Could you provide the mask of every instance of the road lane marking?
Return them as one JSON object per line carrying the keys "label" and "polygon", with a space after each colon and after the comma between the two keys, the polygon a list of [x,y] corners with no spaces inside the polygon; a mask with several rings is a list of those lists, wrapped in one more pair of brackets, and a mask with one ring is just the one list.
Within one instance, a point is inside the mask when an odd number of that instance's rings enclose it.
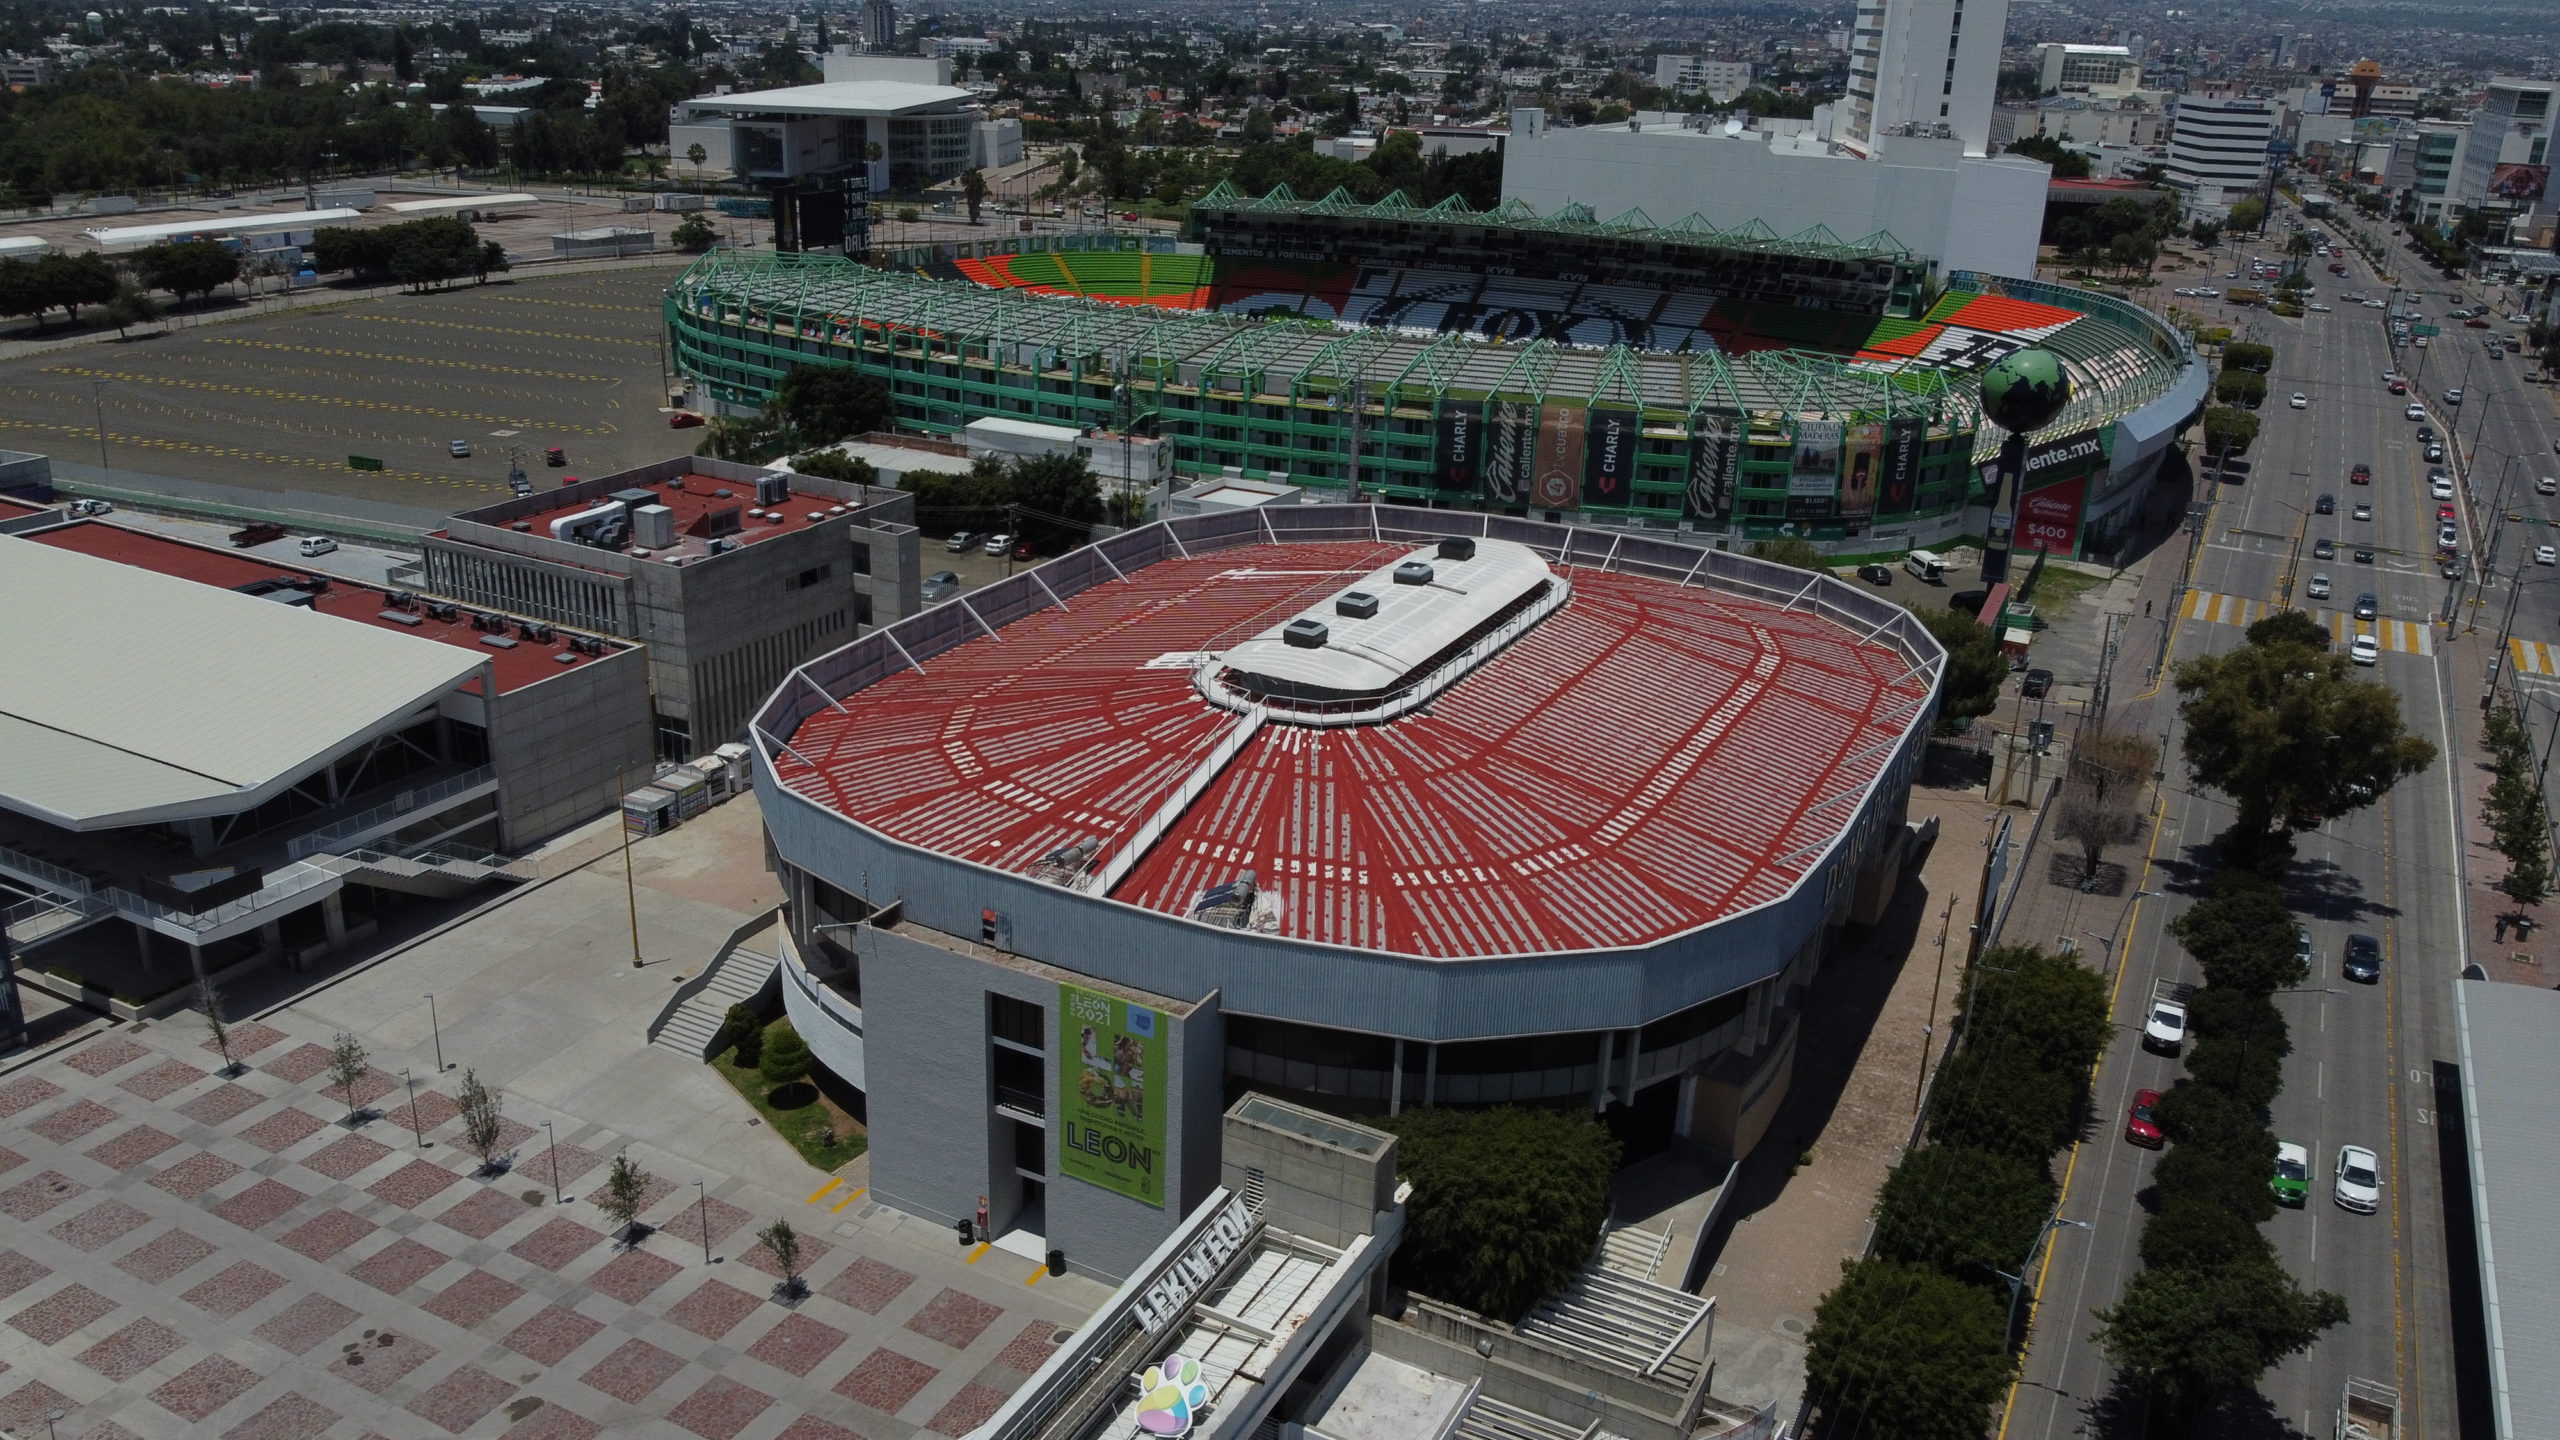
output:
{"label": "road lane marking", "polygon": [[[2343,611],[2315,610],[2308,613],[2329,632],[2333,643],[2344,644],[2360,633],[2373,633],[2383,650],[2429,657],[2434,653],[2431,628],[2424,622],[2387,619],[2360,623]],[[2267,602],[2201,590],[2190,590],[2180,608],[2181,618],[2244,627],[2275,613],[2279,607]],[[2556,661],[2552,674],[2560,674],[2560,661]]]}

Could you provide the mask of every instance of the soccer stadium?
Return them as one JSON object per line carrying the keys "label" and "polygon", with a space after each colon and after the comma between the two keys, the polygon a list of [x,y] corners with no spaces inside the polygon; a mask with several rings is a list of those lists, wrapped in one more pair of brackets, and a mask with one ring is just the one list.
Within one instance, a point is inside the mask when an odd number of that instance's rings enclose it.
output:
{"label": "soccer stadium", "polygon": [[2066,555],[2107,551],[2169,440],[2201,411],[2205,371],[2181,336],[2146,311],[2110,297],[2030,280],[1932,271],[1884,232],[1854,240],[1625,215],[1604,221],[1577,207],[1542,216],[1516,202],[1482,214],[1463,206],[1245,195],[1223,185],[1198,201],[1183,242],[1112,235],[1022,236],[896,253],[877,267],[824,257],[711,252],[671,286],[665,308],[676,364],[724,412],[759,409],[784,371],[815,359],[856,365],[890,385],[906,427],[946,435],[989,415],[1167,437],[1187,477],[1281,478],[1311,494],[1753,538],[1799,535],[1847,552],[1888,551],[1982,533],[1988,466],[2004,435],[1980,416],[1976,375],[1996,358],[2033,343],[2062,355],[2076,385],[2073,405],[2033,439],[2025,512],[2040,518],[2027,542]]}
{"label": "soccer stadium", "polygon": [[984,1203],[997,1230],[1027,1229],[1097,1274],[1121,1276],[1215,1183],[1218,1116],[1247,1088],[1346,1115],[1428,1104],[1560,1104],[1599,1112],[1638,1156],[1684,1136],[1736,1156],[1751,1149],[1788,1086],[1797,1016],[1815,992],[1827,932],[1881,914],[1909,850],[1908,788],[1934,717],[1943,652],[1910,612],[1865,588],[1685,541],[1486,513],[1365,503],[1281,505],[1166,520],[1121,533],[876,631],[801,668],[752,724],[772,860],[788,898],[782,998],[820,1060],[866,1095],[875,1197],[946,1223]]}

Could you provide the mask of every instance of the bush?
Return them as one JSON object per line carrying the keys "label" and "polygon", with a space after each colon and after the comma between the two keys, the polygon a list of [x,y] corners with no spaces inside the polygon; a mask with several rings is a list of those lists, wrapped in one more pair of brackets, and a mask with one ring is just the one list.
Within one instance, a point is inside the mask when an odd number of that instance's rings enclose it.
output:
{"label": "bush", "polygon": [[1987,950],[1976,963],[1978,971],[1963,1011],[1966,1047],[2013,1049],[2044,1070],[2075,1077],[2087,1071],[2112,1035],[2109,995],[2103,976],[2071,957],[2052,955],[2034,947],[2012,946]]}
{"label": "bush", "polygon": [[1620,1152],[1617,1142],[1588,1113],[1503,1107],[1476,1110],[1421,1107],[1375,1122],[1399,1137],[1399,1173],[1412,1187],[1400,1260],[1413,1290],[1504,1321],[1515,1321],[1564,1286],[1592,1254],[1608,1211],[1608,1186]]}
{"label": "bush", "polygon": [[2056,1187],[2043,1164],[1957,1145],[1933,1145],[1910,1154],[1887,1176],[1876,1207],[1873,1253],[1888,1259],[1930,1265],[1949,1274],[1987,1284],[1995,1281],[1994,1270],[2013,1269],[2034,1242],[2055,1201]]}
{"label": "bush", "polygon": [[2271,370],[2275,355],[2273,347],[2257,342],[2234,342],[2227,345],[2223,353],[2223,363],[2226,372],[2233,371],[2255,372],[2262,375]]}
{"label": "bush", "polygon": [[2170,922],[2171,932],[2203,968],[2208,988],[2248,996],[2263,996],[2299,983],[2306,972],[2297,957],[2298,927],[2276,883],[2246,870],[2225,869],[2215,874],[2210,895]]}
{"label": "bush", "polygon": [[2154,1183],[2164,1207],[2175,1202],[2197,1203],[2224,1209],[2254,1226],[2273,1218],[2276,1208],[2268,1182],[2273,1173],[2275,1139],[2267,1132],[2263,1149],[2254,1154],[2192,1145],[2173,1145],[2154,1167]]}
{"label": "bush", "polygon": [[2144,1226],[2139,1248],[2144,1263],[2153,1266],[2183,1265],[2204,1268],[2237,1263],[2266,1250],[2270,1243],[2247,1218],[2208,1199],[2183,1194],[2165,1199]]}
{"label": "bush", "polygon": [[877,471],[867,460],[832,449],[824,449],[793,456],[789,462],[795,473],[854,484],[871,485],[876,483]]}
{"label": "bush", "polygon": [[715,1054],[732,1046],[736,1048],[735,1063],[744,1068],[753,1068],[760,1064],[763,1047],[764,1020],[745,1004],[732,1004],[725,1014],[719,1035],[715,1040],[713,1050]]}
{"label": "bush", "polygon": [[2266,377],[2247,371],[2227,369],[2217,378],[2215,396],[2221,402],[2254,408],[2264,401],[2268,389]]}
{"label": "bush", "polygon": [[1842,1282],[1821,1301],[1807,1339],[1806,1382],[1830,1431],[1911,1440],[1980,1440],[2012,1373],[2003,1305],[1986,1291],[1923,1266],[1877,1258],[1846,1265]]}
{"label": "bush", "polygon": [[813,1057],[807,1043],[788,1024],[776,1027],[766,1038],[758,1064],[759,1074],[768,1086],[777,1091],[786,1089],[807,1079],[813,1066]]}
{"label": "bush", "polygon": [[1928,1134],[1938,1144],[1971,1146],[2039,1165],[2072,1137],[2078,1101],[2073,1080],[2038,1067],[2028,1058],[2010,1050],[1968,1045],[1941,1067],[1932,1089]]}

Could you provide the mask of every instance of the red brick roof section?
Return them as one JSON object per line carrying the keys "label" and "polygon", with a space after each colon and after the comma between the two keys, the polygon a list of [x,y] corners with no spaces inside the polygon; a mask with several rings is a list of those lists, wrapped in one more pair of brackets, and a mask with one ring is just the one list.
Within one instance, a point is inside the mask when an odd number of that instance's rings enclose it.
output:
{"label": "red brick roof section", "polygon": [[[1112,898],[1182,915],[1203,891],[1249,870],[1281,901],[1280,932],[1294,938],[1432,957],[1531,953],[1646,944],[1776,899],[1805,874],[1889,759],[1926,687],[1898,654],[1811,615],[1666,582],[1574,568],[1570,604],[1418,712],[1385,724],[1322,729],[1266,724],[1116,888]],[[1320,543],[1246,548],[1158,564],[1049,608],[851,695],[803,723],[778,761],[783,784],[893,838],[1014,873],[1087,836],[1112,842],[1143,823],[1238,719],[1195,694],[1181,657],[1225,648],[1293,614],[1410,547]]]}
{"label": "red brick roof section", "polygon": [[[657,552],[660,558],[706,553],[707,538],[693,533],[709,513],[730,507],[738,510],[741,528],[730,535],[744,546],[774,535],[805,528],[841,502],[826,496],[795,491],[790,499],[767,513],[780,512],[782,520],[756,519],[746,512],[758,509],[753,484],[689,473],[681,490],[665,482],[631,487],[651,489],[672,512],[678,546]],[[516,521],[530,522],[531,533],[548,537],[551,521],[601,504],[610,496],[598,496],[582,501],[563,500],[531,515],[515,517]],[[948,468],[956,471],[967,470],[967,461],[955,458]],[[467,512],[459,518],[475,518]]]}
{"label": "red brick roof section", "polygon": [[[224,589],[233,589],[267,580],[307,580],[313,573],[146,532],[90,521],[53,528],[22,537],[42,544]],[[512,649],[482,644],[482,633],[473,629],[467,607],[452,622],[430,618],[420,603],[415,627],[381,618],[388,605],[383,591],[332,578],[313,608],[324,614],[470,649],[489,658],[500,694],[512,692],[558,673],[591,663],[594,657],[578,655],[565,664],[554,657],[568,652],[564,635],[547,645],[525,640],[512,626],[507,634],[518,642]],[[479,694],[477,678],[459,688]]]}

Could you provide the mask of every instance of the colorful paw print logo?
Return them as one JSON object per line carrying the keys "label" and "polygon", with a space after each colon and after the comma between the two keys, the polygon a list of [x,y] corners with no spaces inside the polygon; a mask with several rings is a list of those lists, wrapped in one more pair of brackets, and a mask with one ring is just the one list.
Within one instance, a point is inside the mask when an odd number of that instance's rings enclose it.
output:
{"label": "colorful paw print logo", "polygon": [[1176,1353],[1166,1355],[1158,1365],[1150,1367],[1142,1378],[1142,1395],[1136,1417],[1140,1428],[1150,1435],[1174,1437],[1188,1433],[1208,1395],[1203,1372],[1198,1362]]}

